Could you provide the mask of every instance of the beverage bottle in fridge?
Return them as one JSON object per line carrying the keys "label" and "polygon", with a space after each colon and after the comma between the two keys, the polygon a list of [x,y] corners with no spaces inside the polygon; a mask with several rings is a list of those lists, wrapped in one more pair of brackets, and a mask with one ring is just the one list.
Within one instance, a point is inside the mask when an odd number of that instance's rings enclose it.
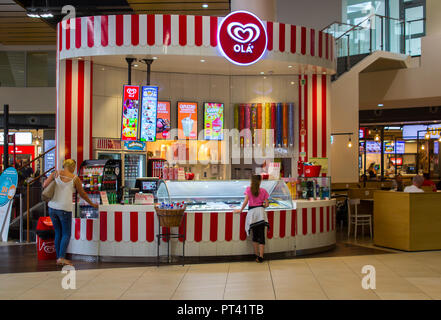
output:
{"label": "beverage bottle in fridge", "polygon": [[173,170],[174,172],[174,180],[178,180],[178,174],[179,170],[177,165],[176,164]]}

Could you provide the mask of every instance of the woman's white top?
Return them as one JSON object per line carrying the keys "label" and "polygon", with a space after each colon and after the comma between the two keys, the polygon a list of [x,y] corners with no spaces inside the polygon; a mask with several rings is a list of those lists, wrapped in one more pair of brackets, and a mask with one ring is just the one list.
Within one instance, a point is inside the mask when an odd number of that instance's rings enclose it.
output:
{"label": "woman's white top", "polygon": [[67,182],[62,181],[59,175],[55,179],[56,185],[54,193],[52,200],[48,202],[48,206],[53,209],[66,211],[71,212],[72,210],[72,202],[73,194],[75,190],[74,183],[74,178]]}

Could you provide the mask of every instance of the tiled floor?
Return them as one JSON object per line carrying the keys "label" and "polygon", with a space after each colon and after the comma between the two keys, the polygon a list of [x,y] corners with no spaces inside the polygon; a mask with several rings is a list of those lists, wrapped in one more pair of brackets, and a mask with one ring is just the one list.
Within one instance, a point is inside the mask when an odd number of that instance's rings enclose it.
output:
{"label": "tiled floor", "polygon": [[[114,268],[87,270],[77,270],[76,275],[76,290],[65,290],[60,286],[64,275],[60,271],[0,274],[0,299],[190,299],[370,299],[441,299],[441,251],[367,255],[292,259],[268,261],[262,264],[247,262],[150,267]],[[376,270],[376,290],[364,290],[361,285],[363,275],[361,270],[364,265],[373,265]]]}

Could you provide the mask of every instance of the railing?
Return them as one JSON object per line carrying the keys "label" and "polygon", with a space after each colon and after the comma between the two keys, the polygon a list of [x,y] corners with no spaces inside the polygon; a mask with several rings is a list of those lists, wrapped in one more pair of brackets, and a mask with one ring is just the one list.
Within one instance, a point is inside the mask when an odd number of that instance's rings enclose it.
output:
{"label": "railing", "polygon": [[349,25],[341,23],[334,23],[321,30],[333,35],[336,39],[337,57],[347,57],[359,55],[368,54],[378,50],[404,54],[411,52],[412,43],[410,41],[406,42],[406,32],[410,32],[411,22],[384,16],[374,14],[369,16],[357,25]]}
{"label": "railing", "polygon": [[[30,238],[30,188],[34,183],[38,181],[44,176],[48,173],[55,169],[55,167],[54,167],[47,170],[42,174],[26,183],[26,192],[27,194],[26,198],[27,216],[26,215],[27,221],[27,241],[29,244]],[[29,165],[42,158],[48,153],[56,149],[56,147],[53,147],[37,157],[30,162]],[[24,168],[26,166],[25,165],[17,169],[18,171]],[[21,227],[22,227],[20,222],[20,235],[21,233]],[[20,215],[21,215],[22,215],[22,211],[21,209]],[[21,219],[23,218],[20,216],[20,220]]]}

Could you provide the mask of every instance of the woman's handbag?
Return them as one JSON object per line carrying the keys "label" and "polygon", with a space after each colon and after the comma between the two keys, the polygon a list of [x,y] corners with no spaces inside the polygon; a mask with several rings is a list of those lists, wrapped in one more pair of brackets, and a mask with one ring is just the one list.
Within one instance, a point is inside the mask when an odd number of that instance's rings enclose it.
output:
{"label": "woman's handbag", "polygon": [[43,191],[41,195],[42,200],[46,202],[49,202],[54,196],[54,194],[56,186],[56,182],[54,179]]}

